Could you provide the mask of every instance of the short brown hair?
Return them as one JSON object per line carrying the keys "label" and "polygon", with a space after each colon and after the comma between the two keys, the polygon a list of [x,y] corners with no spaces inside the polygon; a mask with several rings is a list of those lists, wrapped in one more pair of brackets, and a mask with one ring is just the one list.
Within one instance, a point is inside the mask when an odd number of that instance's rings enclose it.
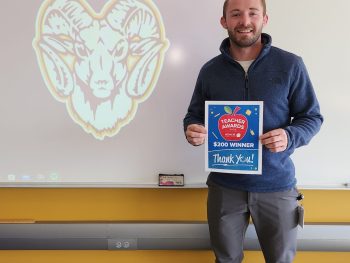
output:
{"label": "short brown hair", "polygon": [[[225,0],[223,7],[223,16],[225,19],[226,15],[226,11],[229,0]],[[261,1],[263,8],[263,14],[265,17],[266,13],[266,2],[265,0],[261,0]]]}

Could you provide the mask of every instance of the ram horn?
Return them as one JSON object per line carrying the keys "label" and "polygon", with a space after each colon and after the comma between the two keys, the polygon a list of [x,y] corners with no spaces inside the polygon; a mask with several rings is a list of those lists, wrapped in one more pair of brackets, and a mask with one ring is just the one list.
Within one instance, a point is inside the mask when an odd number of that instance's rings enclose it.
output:
{"label": "ram horn", "polygon": [[44,14],[38,25],[40,33],[38,34],[37,45],[40,51],[39,52],[42,56],[43,61],[46,67],[41,66],[42,69],[46,68],[47,70],[46,74],[52,91],[54,92],[56,98],[60,99],[70,95],[74,87],[74,76],[72,71],[65,61],[62,55],[70,54],[74,55],[74,41],[76,40],[78,32],[83,28],[85,28],[92,24],[93,20],[91,16],[86,11],[84,7],[78,1],[66,0],[59,0],[42,7],[41,14]]}
{"label": "ram horn", "polygon": [[168,43],[160,27],[161,21],[156,17],[160,17],[160,15],[155,13],[156,8],[152,9],[140,1],[136,0],[122,0],[114,5],[106,19],[112,28],[119,30],[125,35],[129,45],[129,56],[137,58],[137,62],[132,65],[129,75],[127,85],[127,91],[129,96],[138,98],[144,96],[148,91],[152,89],[155,84],[155,79],[158,77],[159,73],[156,69],[162,59],[163,54],[159,54],[161,50],[165,51]]}

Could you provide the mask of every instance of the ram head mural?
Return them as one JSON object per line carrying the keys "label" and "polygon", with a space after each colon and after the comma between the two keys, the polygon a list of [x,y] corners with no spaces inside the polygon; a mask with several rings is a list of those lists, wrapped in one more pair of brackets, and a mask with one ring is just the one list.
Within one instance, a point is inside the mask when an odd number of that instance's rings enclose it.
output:
{"label": "ram head mural", "polygon": [[36,33],[33,44],[41,71],[46,84],[51,93],[57,100],[64,102],[72,119],[86,131],[98,139],[102,139],[116,135],[122,127],[128,124],[134,117],[139,103],[147,99],[152,92],[157,82],[162,66],[165,52],[168,46],[160,13],[150,0],[117,0],[109,1],[103,8],[100,13],[96,13],[85,0],[48,0],[43,2],[37,18]]}

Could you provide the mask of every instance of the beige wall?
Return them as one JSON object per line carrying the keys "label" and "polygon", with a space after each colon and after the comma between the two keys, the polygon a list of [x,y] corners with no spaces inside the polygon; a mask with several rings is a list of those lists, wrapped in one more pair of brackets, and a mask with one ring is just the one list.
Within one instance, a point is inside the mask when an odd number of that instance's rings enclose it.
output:
{"label": "beige wall", "polygon": [[[206,189],[30,189],[0,189],[0,220],[14,220],[55,221],[161,221],[206,221]],[[213,262],[214,257],[210,251],[0,251],[0,262],[9,263],[35,263],[48,262],[52,263],[61,262],[67,263],[71,262],[98,263],[116,262],[145,263],[151,262],[182,263],[200,263]],[[304,206],[306,210],[306,222],[345,222],[350,223],[350,191],[331,191],[309,190],[303,192],[306,197],[304,201]],[[295,262],[300,263],[308,263],[312,262],[323,263],[350,262],[350,253],[299,252]],[[259,263],[264,261],[260,252],[246,252],[245,263]]]}

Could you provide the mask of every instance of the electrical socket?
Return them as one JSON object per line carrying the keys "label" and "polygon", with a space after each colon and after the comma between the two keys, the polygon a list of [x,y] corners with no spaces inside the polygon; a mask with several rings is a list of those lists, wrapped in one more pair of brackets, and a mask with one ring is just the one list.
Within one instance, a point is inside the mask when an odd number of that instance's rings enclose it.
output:
{"label": "electrical socket", "polygon": [[124,238],[120,238],[116,239],[108,239],[108,249],[111,250],[135,250],[138,248],[137,245],[137,239],[132,239],[128,238],[122,239]]}

